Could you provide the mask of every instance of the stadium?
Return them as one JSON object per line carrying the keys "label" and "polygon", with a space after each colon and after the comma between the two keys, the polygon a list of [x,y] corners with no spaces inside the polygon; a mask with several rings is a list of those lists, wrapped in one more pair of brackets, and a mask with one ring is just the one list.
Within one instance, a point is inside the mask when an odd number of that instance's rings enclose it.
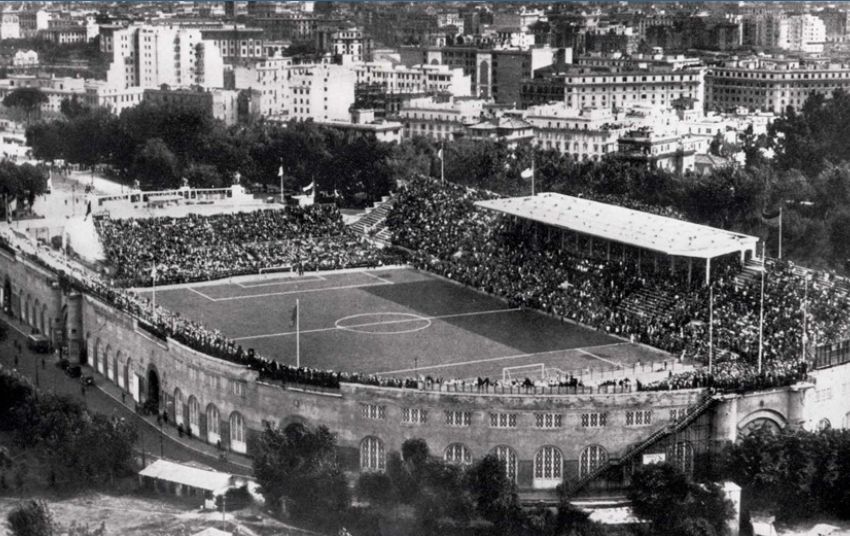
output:
{"label": "stadium", "polygon": [[194,438],[249,457],[262,427],[297,422],[327,426],[338,438],[340,462],[350,474],[385,470],[387,457],[410,438],[424,438],[433,453],[462,466],[491,452],[497,456],[525,502],[554,501],[558,485],[576,498],[618,496],[637,465],[665,460],[693,473],[724,445],[760,426],[814,429],[849,426],[847,377],[848,283],[843,279],[764,256],[757,238],[654,214],[559,194],[507,198],[422,178],[409,184],[364,215],[344,218],[333,205],[276,208],[254,203],[238,184],[226,189],[132,193],[92,198],[93,211],[63,231],[69,254],[32,239],[38,230],[4,230],[0,250],[3,302],[8,311],[67,347],[73,360],[91,368],[99,382],[113,382],[142,408],[168,413],[170,425],[186,427]]}

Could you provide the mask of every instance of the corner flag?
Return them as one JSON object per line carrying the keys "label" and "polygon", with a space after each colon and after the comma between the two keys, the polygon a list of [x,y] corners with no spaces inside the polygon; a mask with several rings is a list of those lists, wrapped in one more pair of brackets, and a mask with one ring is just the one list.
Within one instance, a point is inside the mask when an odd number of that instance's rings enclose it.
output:
{"label": "corner flag", "polygon": [[534,173],[533,168],[527,168],[521,172],[521,176],[522,178],[527,180],[532,178]]}

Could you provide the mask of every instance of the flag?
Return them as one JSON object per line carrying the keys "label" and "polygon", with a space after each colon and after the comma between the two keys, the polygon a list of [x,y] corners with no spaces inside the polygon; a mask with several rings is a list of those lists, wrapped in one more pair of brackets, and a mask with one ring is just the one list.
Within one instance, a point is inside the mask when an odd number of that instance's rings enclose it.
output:
{"label": "flag", "polygon": [[298,306],[296,305],[292,310],[290,327],[294,327],[296,325],[298,318]]}
{"label": "flag", "polygon": [[284,174],[284,170],[282,164],[279,168],[278,174],[277,176],[281,178],[283,178]]}
{"label": "flag", "polygon": [[778,225],[780,221],[781,217],[781,209],[777,209],[772,211],[763,210],[761,215],[762,219],[766,224],[771,225]]}
{"label": "flag", "polygon": [[437,157],[441,160],[443,160],[444,156],[443,149],[442,147],[438,150],[437,155]]}
{"label": "flag", "polygon": [[314,188],[315,184],[314,181],[302,188],[303,193],[304,192],[307,192]]}
{"label": "flag", "polygon": [[92,211],[91,200],[89,200],[87,204],[87,209],[84,217],[84,221],[86,220],[91,213]]}
{"label": "flag", "polygon": [[534,172],[533,168],[527,168],[521,172],[521,176],[522,178],[527,180],[533,178]]}

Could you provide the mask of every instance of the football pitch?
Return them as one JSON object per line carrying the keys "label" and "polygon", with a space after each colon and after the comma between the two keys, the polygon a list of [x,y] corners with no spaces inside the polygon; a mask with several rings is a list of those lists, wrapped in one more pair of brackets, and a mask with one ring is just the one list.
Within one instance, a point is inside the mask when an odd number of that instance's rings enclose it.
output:
{"label": "football pitch", "polygon": [[[156,303],[213,329],[218,329],[241,345],[283,363],[296,365],[296,346],[300,346],[300,364],[309,367],[394,376],[430,375],[450,378],[501,377],[508,366],[519,375],[545,367],[571,373],[591,369],[604,369],[662,360],[669,355],[533,311],[511,307],[498,299],[420,271],[402,268],[296,274],[272,274],[203,283],[156,288]],[[293,312],[297,300],[300,305],[297,326]]]}

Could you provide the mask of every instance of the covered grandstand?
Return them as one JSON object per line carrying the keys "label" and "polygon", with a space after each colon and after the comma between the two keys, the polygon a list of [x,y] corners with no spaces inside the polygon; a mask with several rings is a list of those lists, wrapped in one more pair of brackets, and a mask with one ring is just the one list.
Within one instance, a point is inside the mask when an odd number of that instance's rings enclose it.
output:
{"label": "covered grandstand", "polygon": [[[607,260],[618,257],[635,259],[639,268],[648,264],[657,272],[660,259],[669,264],[670,273],[686,272],[687,283],[691,285],[695,259],[699,269],[704,269],[706,285],[710,281],[712,258],[739,256],[741,264],[756,257],[757,237],[729,231],[623,207],[556,193],[544,193],[540,195],[477,201],[476,206],[546,226],[547,239],[559,240],[563,246],[586,251],[589,256],[605,256]],[[552,229],[558,230],[558,236],[552,237]]]}

